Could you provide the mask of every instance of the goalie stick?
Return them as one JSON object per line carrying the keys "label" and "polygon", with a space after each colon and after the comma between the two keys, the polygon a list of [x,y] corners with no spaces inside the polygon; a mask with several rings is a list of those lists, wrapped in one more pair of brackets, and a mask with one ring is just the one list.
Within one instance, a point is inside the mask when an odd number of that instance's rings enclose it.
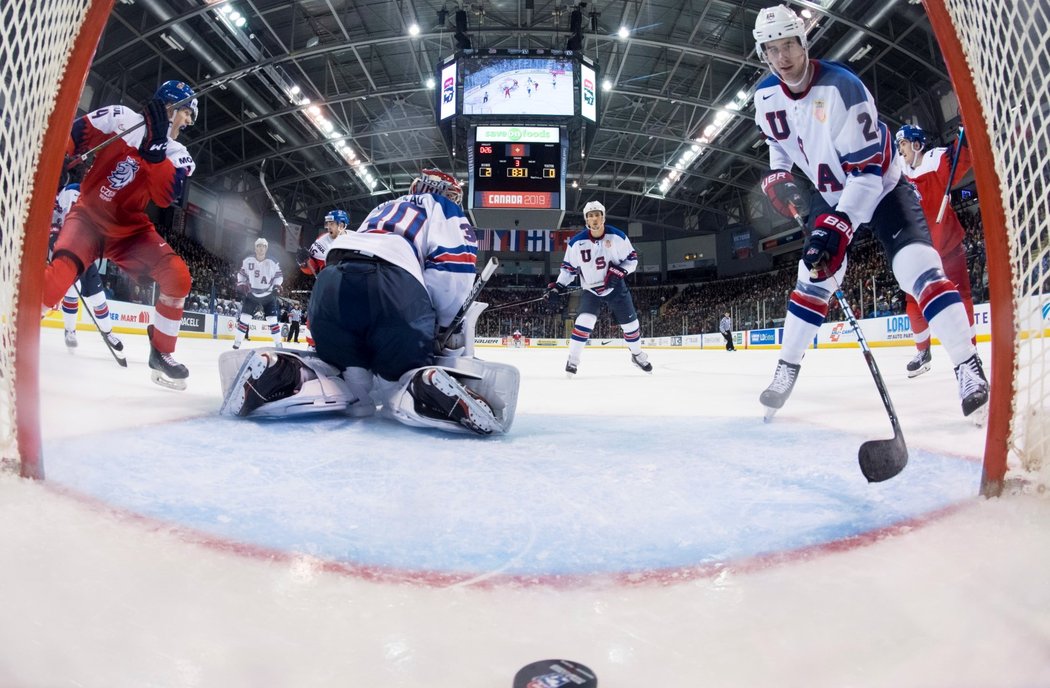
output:
{"label": "goalie stick", "polygon": [[[835,277],[831,274],[830,278],[835,288],[834,295],[856,335],[869,370],[874,380],[890,422],[894,435],[891,439],[865,441],[861,446],[858,453],[858,459],[862,473],[869,482],[881,482],[897,476],[906,466],[908,461],[908,451],[896,413],[883,379],[870,348],[855,316]],[[804,232],[805,225],[794,206],[790,205],[794,218]]]}
{"label": "goalie stick", "polygon": [[489,259],[461,307],[449,325],[443,332],[439,333],[438,350],[443,349],[451,336],[464,320],[468,310],[477,298],[480,292],[499,266],[499,260],[494,256]]}
{"label": "goalie stick", "polygon": [[122,367],[127,367],[126,357],[115,349],[106,336],[106,333],[102,331],[94,314],[92,307],[87,303],[80,290],[76,285],[74,280],[73,287],[106,346],[118,364]]}

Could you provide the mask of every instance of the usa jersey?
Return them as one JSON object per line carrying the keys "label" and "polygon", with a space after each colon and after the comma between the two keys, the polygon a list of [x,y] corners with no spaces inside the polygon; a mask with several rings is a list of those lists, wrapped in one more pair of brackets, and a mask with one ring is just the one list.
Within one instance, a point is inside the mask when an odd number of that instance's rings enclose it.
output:
{"label": "usa jersey", "polygon": [[830,206],[848,215],[856,226],[869,221],[877,204],[894,188],[900,179],[901,169],[888,128],[879,120],[873,97],[858,77],[841,64],[822,60],[811,60],[813,75],[810,85],[802,94],[792,94],[776,75],[769,75],[760,82],[755,93],[756,122],[766,138],[770,151],[770,168],[789,172],[794,164],[802,170]]}
{"label": "usa jersey", "polygon": [[268,257],[259,262],[253,254],[245,258],[237,276],[237,285],[249,284],[251,295],[258,299],[266,298],[272,295],[274,287],[283,284],[283,275],[279,264]]}
{"label": "usa jersey", "polygon": [[142,115],[119,105],[101,108],[74,121],[67,149],[67,156],[79,155],[109,139],[112,135],[127,131],[124,135],[96,152],[94,162],[81,183],[82,196],[77,211],[106,226],[112,234],[130,233],[144,226],[153,227],[144,209],[151,200],[159,207],[167,207],[181,198],[185,180],[194,172],[195,164],[184,145],[169,138],[165,159],[159,163],[148,163],[140,157],[138,149],[145,133],[145,127],[128,131],[143,120]]}
{"label": "usa jersey", "polygon": [[588,229],[582,230],[569,239],[557,282],[567,287],[579,275],[581,287],[600,296],[610,292],[606,287],[608,268],[616,264],[629,274],[635,271],[638,265],[637,254],[626,234],[622,231],[609,225],[605,225],[603,235],[597,239],[592,238]]}
{"label": "usa jersey", "polygon": [[405,195],[376,207],[363,221],[357,230],[339,235],[328,249],[350,249],[376,256],[409,272],[426,288],[437,314],[437,324],[443,327],[449,325],[469,293],[474,281],[477,256],[477,243],[474,230],[461,207],[444,197],[432,194]]}
{"label": "usa jersey", "polygon": [[[950,204],[946,206],[945,213],[939,225],[936,220],[949,178],[953,148],[935,148],[925,152],[914,169],[906,164],[902,165],[904,174],[917,190],[934,246],[943,257],[963,242],[965,231]],[[972,166],[968,147],[964,147],[960,150],[954,182],[962,179]]]}

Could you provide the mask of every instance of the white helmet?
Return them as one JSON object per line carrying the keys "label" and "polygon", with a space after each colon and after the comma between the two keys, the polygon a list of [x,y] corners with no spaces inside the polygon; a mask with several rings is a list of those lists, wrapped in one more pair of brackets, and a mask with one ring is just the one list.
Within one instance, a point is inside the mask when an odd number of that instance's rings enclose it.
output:
{"label": "white helmet", "polygon": [[808,49],[805,22],[794,11],[783,5],[779,5],[770,8],[762,9],[758,14],[753,32],[756,43],[754,48],[761,61],[766,62],[762,46],[768,42],[784,38],[795,37],[799,40],[803,49]]}
{"label": "white helmet", "polygon": [[261,238],[261,237],[256,240],[255,245],[256,248],[261,247],[265,248],[263,249],[268,248],[268,242],[265,238]]}
{"label": "white helmet", "polygon": [[597,201],[590,201],[584,206],[583,213],[584,217],[590,212],[597,211],[602,213],[603,217],[605,216],[606,212],[605,206],[601,203]]}

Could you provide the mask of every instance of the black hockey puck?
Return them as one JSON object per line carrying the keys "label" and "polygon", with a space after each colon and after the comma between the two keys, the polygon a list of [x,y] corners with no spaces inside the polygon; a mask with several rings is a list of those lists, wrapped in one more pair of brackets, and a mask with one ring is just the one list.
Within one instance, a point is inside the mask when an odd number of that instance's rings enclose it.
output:
{"label": "black hockey puck", "polygon": [[593,671],[584,665],[574,661],[564,660],[559,659],[534,662],[522,668],[514,677],[513,688],[596,688],[598,684],[597,678]]}

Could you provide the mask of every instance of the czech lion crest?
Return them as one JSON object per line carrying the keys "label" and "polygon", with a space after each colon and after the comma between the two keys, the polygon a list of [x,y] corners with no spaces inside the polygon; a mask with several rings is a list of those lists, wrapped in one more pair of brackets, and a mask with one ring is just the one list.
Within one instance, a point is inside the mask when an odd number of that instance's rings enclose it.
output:
{"label": "czech lion crest", "polygon": [[114,190],[118,190],[126,186],[132,182],[139,168],[138,164],[134,159],[129,156],[118,164],[108,177],[109,186]]}

